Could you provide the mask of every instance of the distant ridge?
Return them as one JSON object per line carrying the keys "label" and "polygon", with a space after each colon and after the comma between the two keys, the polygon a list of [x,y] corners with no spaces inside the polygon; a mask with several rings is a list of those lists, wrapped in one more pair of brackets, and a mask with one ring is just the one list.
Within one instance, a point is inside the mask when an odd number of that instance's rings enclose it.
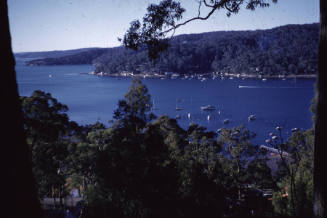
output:
{"label": "distant ridge", "polygon": [[93,47],[91,48],[83,48],[67,50],[61,50],[45,51],[27,52],[20,52],[14,53],[15,57],[18,58],[40,58],[38,59],[47,58],[57,58],[70,55],[74,55],[82,52],[89,51],[94,51],[100,49],[104,49],[102,48]]}
{"label": "distant ridge", "polygon": [[[174,72],[182,74],[203,73],[217,72],[232,74],[284,75],[292,74],[301,75],[316,74],[317,68],[319,26],[318,22],[313,24],[293,25],[287,25],[266,30],[236,31],[221,31],[196,34],[187,34],[176,36],[170,40],[170,48],[165,52],[161,56],[156,62],[151,62],[147,57],[147,52],[146,48],[142,48],[137,51],[126,49],[122,47],[106,48],[93,48],[76,50],[62,51],[54,51],[54,53],[44,53],[43,59],[38,59],[27,62],[28,65],[50,65],[73,64],[95,64],[95,73],[102,73],[102,75],[107,75],[128,72],[138,73],[143,72],[150,73],[157,73]],[[21,54],[16,54],[16,57],[30,57],[38,53],[32,54],[27,53]]]}

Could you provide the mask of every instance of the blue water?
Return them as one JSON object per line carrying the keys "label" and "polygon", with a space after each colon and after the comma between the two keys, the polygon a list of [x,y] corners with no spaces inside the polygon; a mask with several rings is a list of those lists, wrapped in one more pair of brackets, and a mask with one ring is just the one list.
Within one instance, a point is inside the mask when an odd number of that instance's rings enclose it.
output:
{"label": "blue water", "polygon": [[[283,133],[285,137],[290,136],[292,128],[308,129],[312,127],[312,115],[309,110],[310,102],[314,95],[314,79],[289,79],[285,80],[275,79],[269,79],[265,82],[257,79],[249,79],[243,80],[235,78],[231,80],[227,78],[223,80],[219,79],[214,80],[210,79],[204,82],[197,79],[188,80],[172,79],[142,79],[148,88],[157,109],[153,111],[156,115],[167,115],[173,118],[180,114],[179,124],[185,128],[192,122],[197,123],[215,131],[223,127],[229,128],[243,124],[257,135],[255,143],[261,144],[268,135],[277,126],[282,126],[284,129]],[[50,93],[62,103],[68,105],[70,119],[82,124],[94,123],[98,120],[107,124],[111,120],[118,101],[129,90],[131,78],[121,78],[99,77],[87,74],[95,68],[91,65],[65,66],[24,66],[21,60],[17,60],[16,70],[20,96],[30,96],[34,90],[39,89]],[[218,109],[211,112],[201,111],[200,107],[209,104],[213,105]],[[256,114],[256,120],[249,122],[247,117],[251,114]],[[223,124],[223,119],[230,119],[230,124]],[[180,111],[175,110],[176,105],[185,109]],[[191,113],[191,119],[188,119],[187,113]],[[210,114],[210,120],[206,119]]]}

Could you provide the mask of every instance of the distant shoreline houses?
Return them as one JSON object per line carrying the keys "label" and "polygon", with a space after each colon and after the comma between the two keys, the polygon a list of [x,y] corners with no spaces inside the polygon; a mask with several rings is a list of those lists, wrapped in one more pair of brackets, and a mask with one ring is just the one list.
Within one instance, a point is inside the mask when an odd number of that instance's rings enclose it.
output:
{"label": "distant shoreline houses", "polygon": [[124,71],[117,73],[106,73],[102,71],[100,72],[95,72],[93,71],[88,74],[99,76],[120,77],[133,77],[148,78],[171,79],[178,79],[176,78],[185,79],[198,79],[204,81],[209,78],[216,79],[223,79],[227,78],[229,79],[236,78],[247,79],[245,78],[261,79],[264,81],[268,79],[293,79],[297,78],[306,79],[314,79],[318,76],[315,74],[307,74],[303,75],[291,74],[287,75],[277,74],[268,75],[258,74],[248,74],[242,73],[238,74],[226,73],[215,72],[209,73],[203,73],[185,74],[174,72],[155,73],[153,72],[139,72],[135,73],[135,72]]}

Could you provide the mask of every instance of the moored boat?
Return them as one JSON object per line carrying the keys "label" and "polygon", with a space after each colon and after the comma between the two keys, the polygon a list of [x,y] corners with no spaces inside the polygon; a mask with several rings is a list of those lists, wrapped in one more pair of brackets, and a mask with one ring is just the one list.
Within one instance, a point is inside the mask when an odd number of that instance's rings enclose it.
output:
{"label": "moored boat", "polygon": [[216,108],[215,107],[211,105],[206,105],[208,106],[204,106],[200,107],[202,111],[203,110],[216,110]]}
{"label": "moored boat", "polygon": [[251,115],[248,117],[248,121],[251,121],[256,119],[255,115]]}

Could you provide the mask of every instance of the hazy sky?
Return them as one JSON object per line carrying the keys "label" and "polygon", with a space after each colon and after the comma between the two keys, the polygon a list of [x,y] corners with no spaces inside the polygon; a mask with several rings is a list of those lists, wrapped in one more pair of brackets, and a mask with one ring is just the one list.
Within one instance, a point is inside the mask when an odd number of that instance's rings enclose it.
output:
{"label": "hazy sky", "polygon": [[[13,52],[32,51],[61,50],[88,47],[112,47],[121,45],[116,37],[122,37],[124,33],[129,27],[129,23],[133,20],[142,18],[149,3],[158,3],[160,0],[8,0],[10,26],[12,38]],[[287,24],[299,24],[319,22],[319,0],[278,0],[278,4],[273,4],[268,8],[263,9],[259,8],[255,11],[243,10],[238,14],[231,17],[227,18],[224,11],[219,11],[207,21],[200,21],[194,22],[179,29],[175,35],[186,33],[196,33],[223,30],[244,30],[265,29]],[[187,11],[183,18],[186,19],[197,15],[197,0],[181,0],[182,4]],[[202,11],[203,16],[206,11]]]}

